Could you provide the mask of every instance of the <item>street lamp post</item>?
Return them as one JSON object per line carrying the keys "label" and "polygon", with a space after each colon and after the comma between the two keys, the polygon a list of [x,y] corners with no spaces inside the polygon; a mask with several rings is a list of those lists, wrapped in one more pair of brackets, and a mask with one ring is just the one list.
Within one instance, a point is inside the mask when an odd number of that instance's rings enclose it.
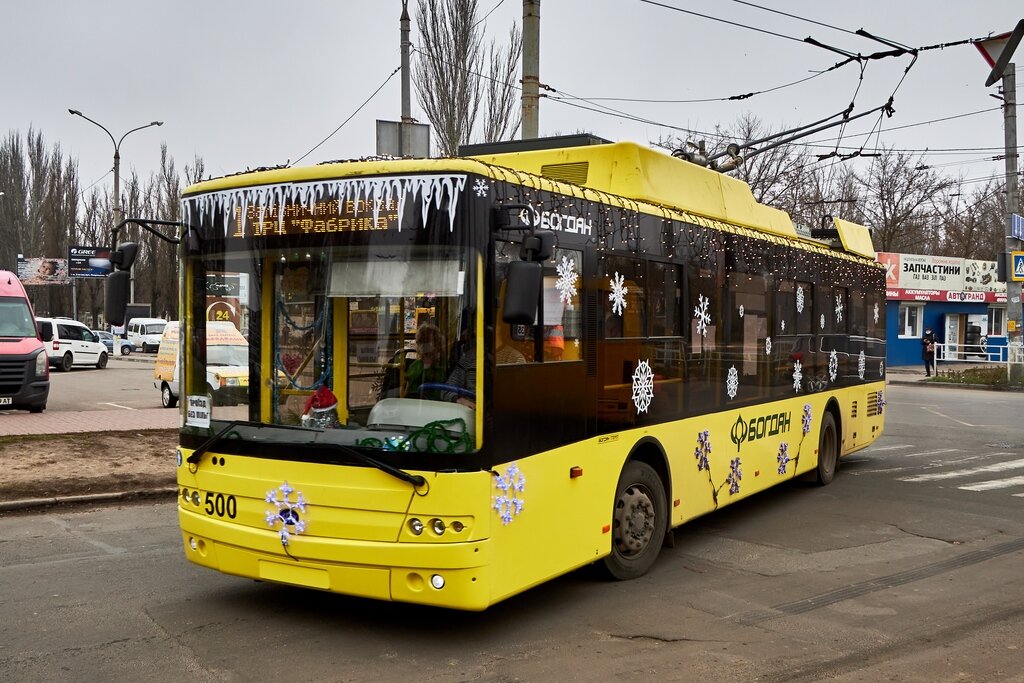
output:
{"label": "street lamp post", "polygon": [[[119,225],[123,219],[120,196],[119,177],[120,155],[119,151],[120,145],[129,134],[153,126],[163,126],[163,121],[153,121],[145,125],[134,128],[123,134],[119,140],[115,140],[114,136],[106,127],[94,120],[84,115],[80,110],[68,109],[69,113],[80,117],[92,123],[102,129],[110,138],[114,146],[113,168],[114,222],[115,227]],[[130,302],[134,304],[134,275],[132,275],[131,282]]]}

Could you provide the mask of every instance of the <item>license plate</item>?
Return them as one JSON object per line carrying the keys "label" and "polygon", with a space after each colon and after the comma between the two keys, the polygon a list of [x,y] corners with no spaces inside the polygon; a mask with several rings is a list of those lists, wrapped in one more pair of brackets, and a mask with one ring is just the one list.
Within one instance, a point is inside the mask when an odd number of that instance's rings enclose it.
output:
{"label": "license plate", "polygon": [[0,405],[12,405],[13,403],[13,398],[11,397],[0,397]]}

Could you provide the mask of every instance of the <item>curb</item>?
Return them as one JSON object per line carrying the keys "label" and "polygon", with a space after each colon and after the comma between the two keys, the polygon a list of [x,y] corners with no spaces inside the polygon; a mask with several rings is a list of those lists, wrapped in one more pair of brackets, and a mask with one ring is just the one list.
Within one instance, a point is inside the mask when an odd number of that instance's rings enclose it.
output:
{"label": "curb", "polygon": [[154,498],[166,496],[176,496],[178,488],[166,488],[144,489],[138,491],[89,494],[75,495],[71,496],[25,499],[10,501],[0,501],[0,512],[22,511],[46,507],[83,504],[90,503],[104,503],[121,502],[138,499]]}
{"label": "curb", "polygon": [[887,378],[886,383],[890,384],[908,386],[934,387],[945,389],[962,389],[1001,392],[1020,392],[1024,391],[1024,387],[997,386],[973,384],[945,382],[925,382],[922,380],[900,380]]}

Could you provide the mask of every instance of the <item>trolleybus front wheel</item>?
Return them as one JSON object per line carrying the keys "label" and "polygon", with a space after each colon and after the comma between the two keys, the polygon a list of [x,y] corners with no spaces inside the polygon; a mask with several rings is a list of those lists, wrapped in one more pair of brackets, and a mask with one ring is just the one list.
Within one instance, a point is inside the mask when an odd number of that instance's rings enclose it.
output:
{"label": "trolleybus front wheel", "polygon": [[819,439],[818,460],[815,481],[820,486],[827,485],[833,481],[839,463],[839,445],[836,425],[832,413],[826,410],[823,415]]}
{"label": "trolleybus front wheel", "polygon": [[665,537],[668,520],[668,511],[665,491],[661,479],[650,465],[639,461],[629,461],[624,468],[618,483],[612,517],[612,551],[603,561],[604,568],[611,577],[621,581],[636,578],[646,573],[656,560]]}

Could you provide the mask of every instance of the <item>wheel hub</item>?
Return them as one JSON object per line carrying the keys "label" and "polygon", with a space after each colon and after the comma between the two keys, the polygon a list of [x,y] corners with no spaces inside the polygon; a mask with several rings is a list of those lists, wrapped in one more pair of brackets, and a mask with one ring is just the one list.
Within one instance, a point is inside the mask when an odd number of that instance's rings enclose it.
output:
{"label": "wheel hub", "polygon": [[655,507],[649,494],[638,486],[634,486],[627,489],[620,498],[615,517],[617,532],[616,541],[621,551],[626,554],[635,554],[643,551],[651,541],[655,528]]}

